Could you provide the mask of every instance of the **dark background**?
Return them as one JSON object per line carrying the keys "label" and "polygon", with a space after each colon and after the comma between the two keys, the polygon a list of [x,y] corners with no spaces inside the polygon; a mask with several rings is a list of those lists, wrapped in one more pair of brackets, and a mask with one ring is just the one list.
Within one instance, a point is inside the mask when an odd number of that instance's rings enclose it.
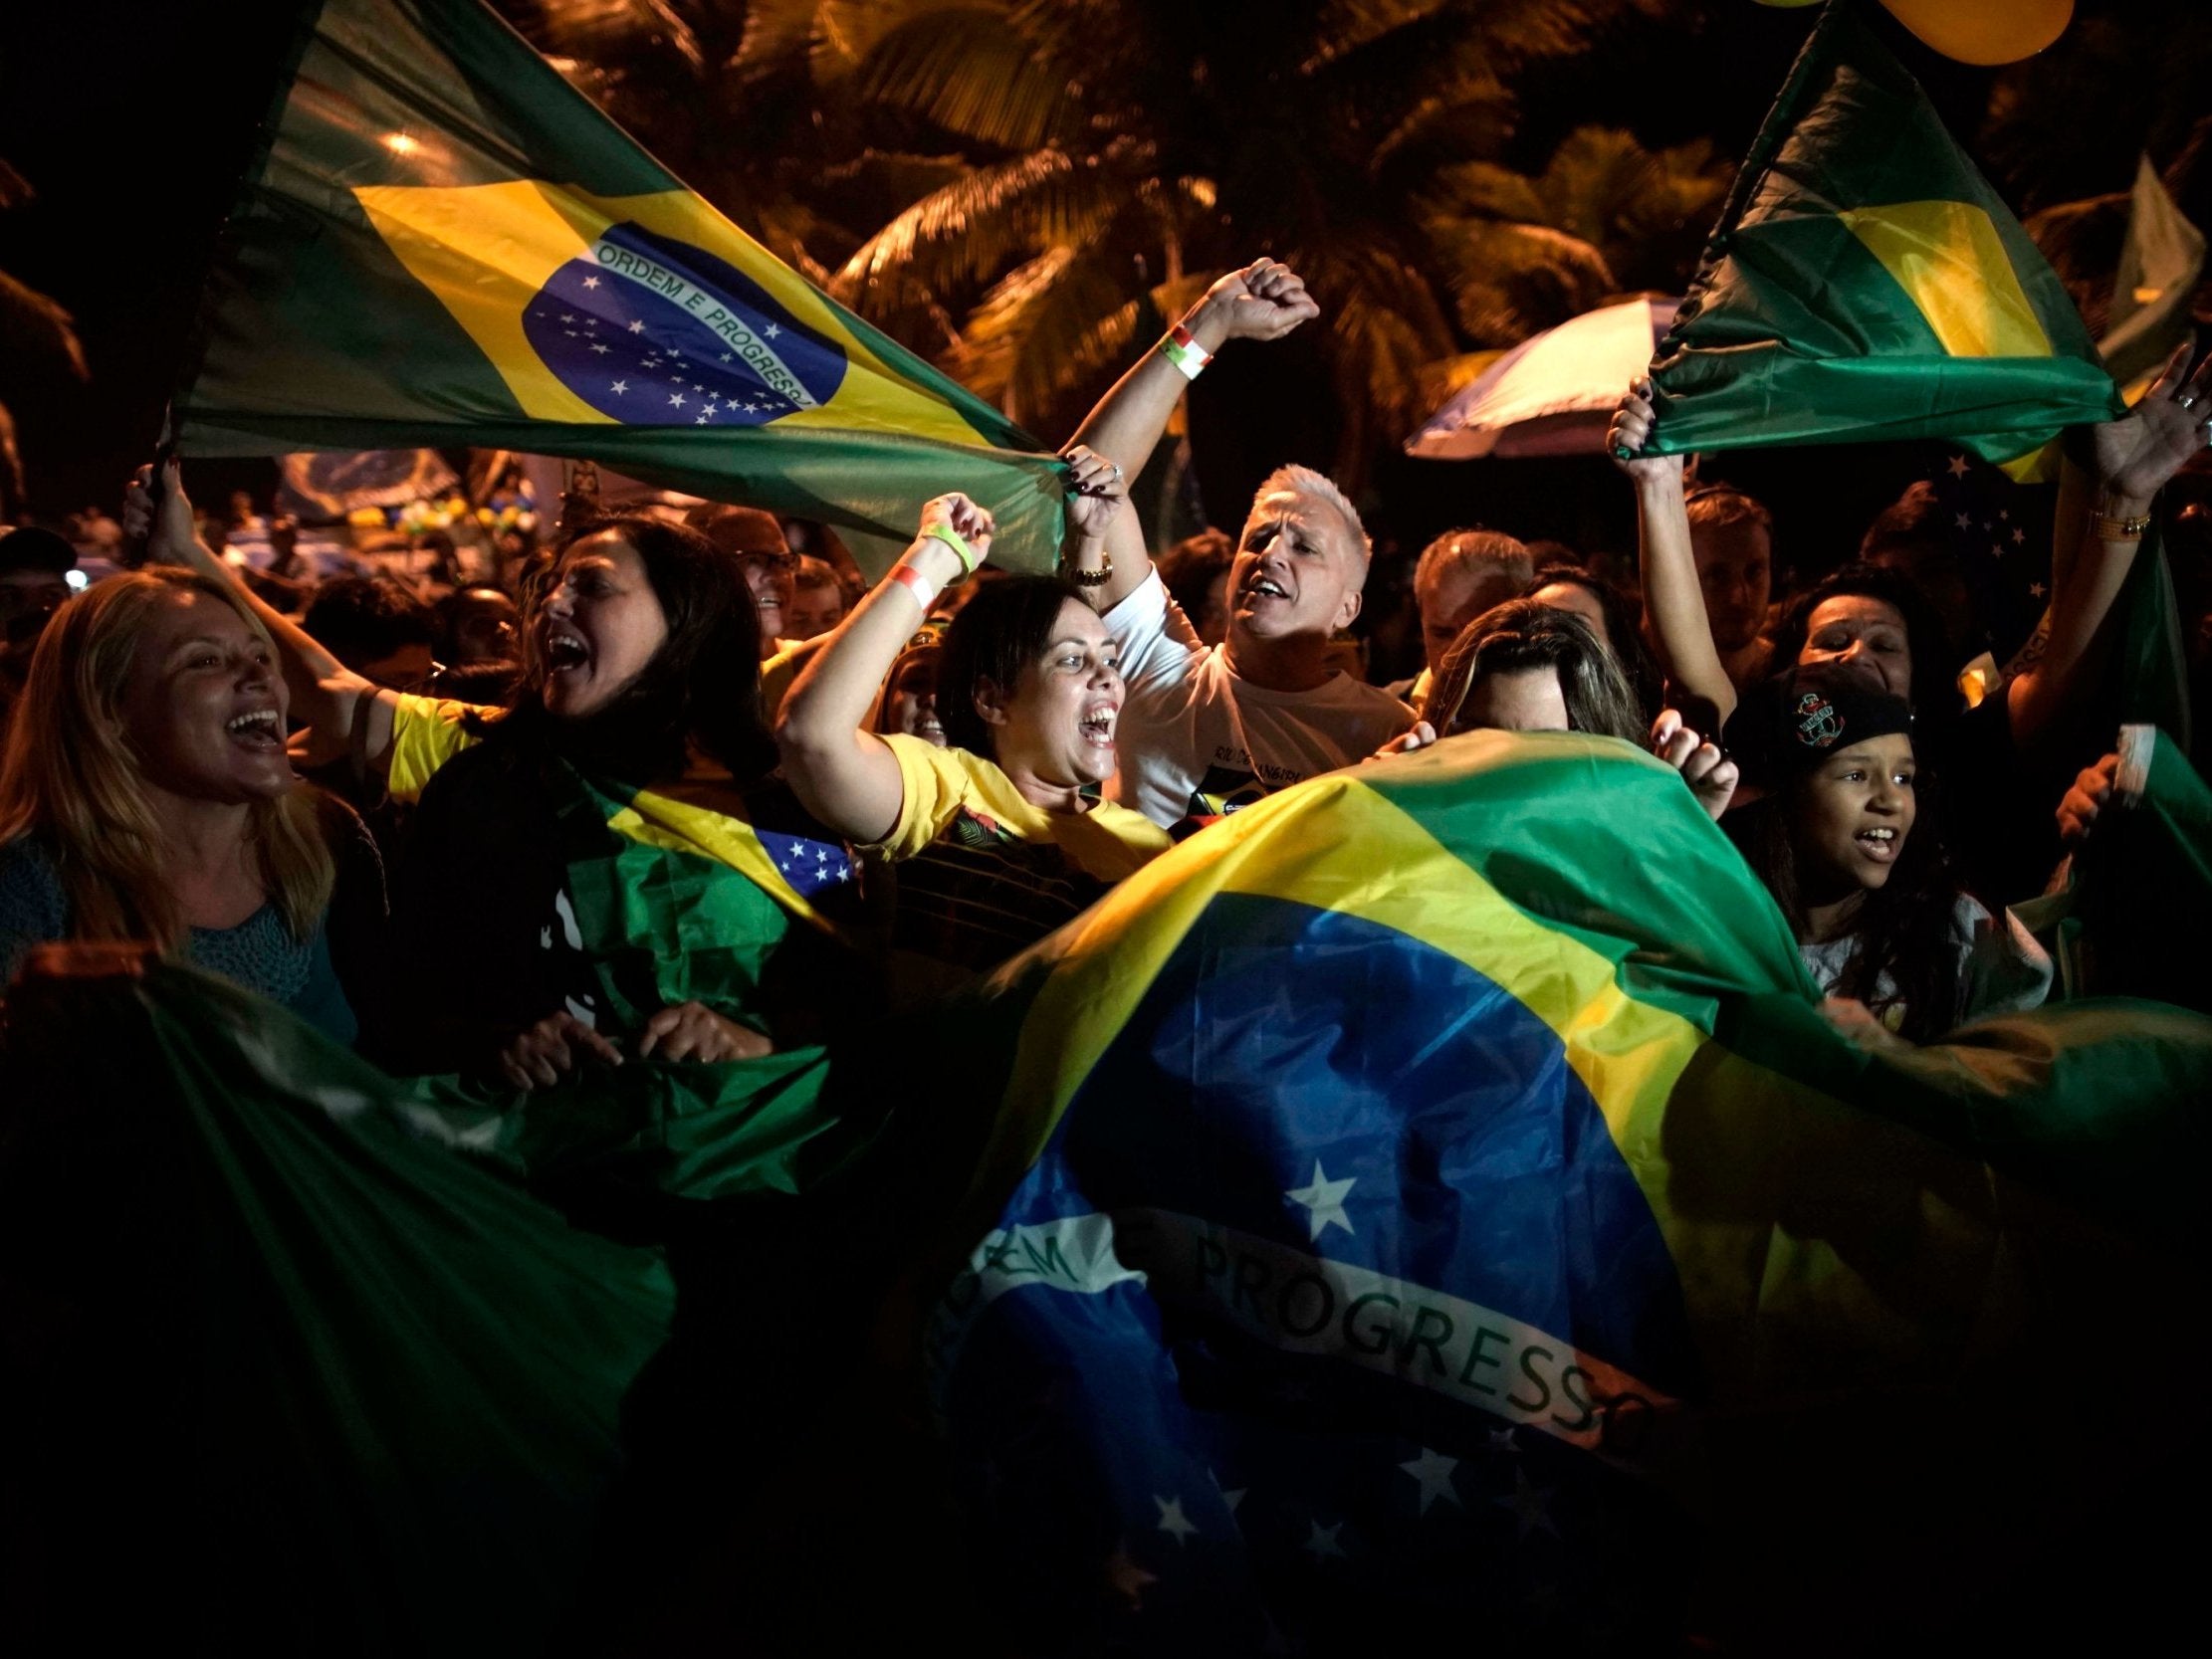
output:
{"label": "dark background", "polygon": [[[201,272],[265,115],[300,8],[270,1],[48,0],[11,7],[0,38],[0,149],[39,193],[31,205],[0,215],[0,267],[72,310],[93,371],[89,383],[16,352],[0,360],[0,398],[15,412],[34,509],[45,516],[116,501],[122,476],[152,449],[189,325]],[[1523,78],[1516,160],[1537,165],[1571,126],[1596,121],[1629,126],[1650,146],[1709,135],[1725,155],[1741,154],[1815,13],[1715,0],[1660,22],[1627,8],[1590,53]],[[1411,549],[1451,524],[1478,521],[1587,548],[1627,547],[1634,530],[1626,493],[1601,460],[1425,463],[1391,455],[1376,466],[1374,531]],[[1327,461],[1336,425],[1324,382],[1294,338],[1281,348],[1241,351],[1194,389],[1192,416],[1197,473],[1212,518],[1233,519],[1260,475],[1283,460]],[[1779,560],[1816,570],[1844,556],[1873,513],[1930,464],[1924,451],[1834,449],[1722,456],[1710,468],[1766,497],[1777,513]],[[1993,74],[1947,63],[1906,43],[1904,51],[1955,130],[1970,142],[1989,98]],[[2083,134],[2081,175],[2059,192],[2125,189],[2140,132],[2093,131]],[[234,487],[266,495],[275,478],[268,462],[228,462],[195,468],[194,493],[205,502]],[[2211,7],[2084,2],[2079,14],[2143,12],[2204,25]]]}

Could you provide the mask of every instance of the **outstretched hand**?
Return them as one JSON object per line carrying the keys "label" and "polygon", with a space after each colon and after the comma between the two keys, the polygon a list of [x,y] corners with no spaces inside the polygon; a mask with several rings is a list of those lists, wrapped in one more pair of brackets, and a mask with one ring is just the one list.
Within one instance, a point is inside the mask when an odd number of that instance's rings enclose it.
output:
{"label": "outstretched hand", "polygon": [[2095,828],[2112,793],[2118,765],[2118,753],[2114,751],[2106,754],[2095,764],[2082,770],[2062,800],[2057,812],[2058,823],[2062,841],[2071,846],[2085,841]]}
{"label": "outstretched hand", "polygon": [[1223,320],[1228,338],[1278,339],[1321,313],[1318,304],[1310,297],[1302,280],[1286,264],[1263,258],[1240,270],[1226,274],[1211,286],[1199,309],[1213,311]]}
{"label": "outstretched hand", "polygon": [[686,1002],[661,1009],[647,1021],[637,1050],[641,1058],[656,1057],[668,1061],[714,1062],[763,1057],[773,1052],[773,1045],[764,1034],[718,1014],[697,1002]]}
{"label": "outstretched hand", "polygon": [[2193,375],[2184,373],[2191,347],[2186,341],[2169,359],[2158,378],[2140,400],[2119,419],[2091,427],[2097,473],[2108,495],[2128,504],[2146,504],[2212,435],[2212,353],[2208,353]]}
{"label": "outstretched hand", "polygon": [[552,1014],[516,1035],[499,1054],[496,1066],[509,1084],[526,1092],[555,1084],[561,1075],[580,1066],[586,1057],[594,1057],[618,1067],[623,1059],[608,1039],[566,1011]]}
{"label": "outstretched hand", "polygon": [[1740,768],[1717,746],[1686,726],[1679,711],[1663,709],[1651,727],[1650,747],[1655,754],[1678,771],[1710,818],[1717,822],[1724,813],[1740,781]]}
{"label": "outstretched hand", "polygon": [[137,468],[125,488],[121,524],[127,541],[144,541],[148,558],[154,562],[188,565],[198,562],[195,556],[201,553],[194,511],[182,485],[180,465],[172,455],[161,464],[161,489],[157,500],[154,493],[155,468],[151,464]]}
{"label": "outstretched hand", "polygon": [[1656,425],[1652,383],[1648,378],[1632,383],[1618,405],[1606,439],[1607,451],[1617,466],[1637,482],[1671,481],[1678,486],[1683,474],[1683,456],[1644,454]]}
{"label": "outstretched hand", "polygon": [[988,561],[990,547],[995,531],[995,520],[990,513],[963,494],[955,492],[934,499],[924,505],[920,520],[922,535],[926,536],[933,526],[947,526],[967,542],[979,565]]}
{"label": "outstretched hand", "polygon": [[1085,446],[1075,445],[1062,453],[1069,468],[1063,485],[1067,493],[1066,512],[1070,528],[1078,538],[1094,540],[1100,538],[1127,501],[1127,484],[1120,466]]}
{"label": "outstretched hand", "polygon": [[1430,722],[1424,719],[1418,721],[1410,729],[1389,740],[1369,756],[1364,757],[1363,763],[1412,752],[1434,744],[1438,740],[1438,732]]}

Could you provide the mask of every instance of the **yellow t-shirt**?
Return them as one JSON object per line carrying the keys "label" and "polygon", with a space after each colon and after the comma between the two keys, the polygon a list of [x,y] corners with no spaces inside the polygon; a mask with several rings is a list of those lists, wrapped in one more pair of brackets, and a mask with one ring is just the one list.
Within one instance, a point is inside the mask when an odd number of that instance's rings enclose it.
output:
{"label": "yellow t-shirt", "polygon": [[1172,843],[1166,831],[1132,810],[1100,800],[1084,813],[1047,813],[1023,798],[1000,767],[977,755],[901,734],[884,737],[901,767],[903,795],[899,821],[879,843],[861,850],[882,867],[889,900],[895,982],[917,989],[946,989],[967,974],[990,969],[1066,923]]}
{"label": "yellow t-shirt", "polygon": [[450,760],[482,739],[463,724],[470,716],[497,718],[501,710],[401,693],[394,711],[388,791],[397,800],[417,799],[434,774]]}
{"label": "yellow t-shirt", "polygon": [[888,836],[861,850],[889,862],[910,859],[962,825],[963,819],[1022,842],[1056,844],[1075,867],[1098,882],[1117,883],[1174,844],[1167,831],[1135,811],[1101,799],[1085,813],[1048,813],[1021,795],[1006,774],[991,760],[959,748],[941,748],[911,735],[893,734],[882,738],[899,762],[903,794],[900,817]]}

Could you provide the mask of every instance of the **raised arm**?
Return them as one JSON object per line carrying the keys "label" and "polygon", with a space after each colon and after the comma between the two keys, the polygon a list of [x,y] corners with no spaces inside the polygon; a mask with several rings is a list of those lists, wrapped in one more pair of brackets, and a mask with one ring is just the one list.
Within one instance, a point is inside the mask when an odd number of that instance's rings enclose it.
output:
{"label": "raised arm", "polygon": [[[1167,349],[1177,332],[1145,354],[1086,417],[1070,440],[1070,451],[1082,447],[1120,470],[1120,479],[1133,482],[1143,470],[1196,369],[1232,338],[1275,340],[1320,313],[1301,281],[1286,265],[1265,258],[1217,280],[1177,325],[1203,356],[1178,343],[1175,357]],[[1139,586],[1152,569],[1150,555],[1134,514],[1116,514],[1106,531],[1102,549],[1112,564],[1108,581],[1084,590],[1098,610],[1107,611]],[[1071,556],[1084,552],[1071,544]],[[1178,367],[1177,356],[1192,367]]]}
{"label": "raised arm", "polygon": [[863,845],[884,840],[896,828],[905,801],[898,760],[885,740],[865,727],[885,677],[941,589],[964,578],[970,568],[941,529],[964,540],[979,563],[988,553],[994,529],[991,515],[960,494],[935,499],[923,508],[922,530],[887,575],[838,626],[800,674],[783,700],[775,731],[784,775],[803,805],[825,826]]}
{"label": "raised arm", "polygon": [[[200,541],[191,505],[183,490],[178,463],[172,458],[164,463],[158,500],[152,490],[153,468],[141,467],[126,488],[123,523],[127,534],[144,534],[149,558],[190,568],[234,591],[259,619],[277,644],[293,717],[307,725],[311,732],[310,761],[320,763],[354,750],[378,771],[389,767],[396,697],[344,667],[296,623],[263,601],[230,566]],[[365,723],[365,729],[356,733],[356,723]]]}
{"label": "raised arm", "polygon": [[1684,694],[1712,705],[1723,725],[1736,706],[1736,694],[1713,641],[1691,543],[1683,490],[1682,457],[1644,455],[1655,422],[1649,380],[1633,384],[1621,401],[1607,439],[1609,452],[1634,485],[1639,513],[1639,551],[1646,612],[1659,665],[1679,697]]}
{"label": "raised arm", "polygon": [[2183,345],[2148,391],[2121,419],[2090,428],[2091,469],[2086,477],[2070,458],[2062,487],[2054,555],[2053,597],[2047,637],[2037,658],[2007,683],[2005,693],[2015,743],[2025,749],[2057,730],[2082,686],[2097,682],[2121,624],[2111,613],[2134,563],[2142,529],[2158,491],[2205,442],[2212,417],[2212,353],[2192,376],[2184,373],[2190,346]]}

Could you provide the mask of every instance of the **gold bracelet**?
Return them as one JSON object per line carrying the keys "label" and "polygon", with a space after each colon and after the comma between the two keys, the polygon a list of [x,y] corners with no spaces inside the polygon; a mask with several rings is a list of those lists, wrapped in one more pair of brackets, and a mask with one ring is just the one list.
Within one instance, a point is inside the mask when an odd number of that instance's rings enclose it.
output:
{"label": "gold bracelet", "polygon": [[1078,587],[1091,588],[1106,585],[1111,579],[1113,571],[1111,556],[1107,554],[1100,568],[1094,571],[1077,568],[1069,571],[1068,576]]}
{"label": "gold bracelet", "polygon": [[2151,516],[2117,517],[2099,512],[2092,514],[2092,528],[2101,541],[2126,541],[2139,540],[2151,522]]}

